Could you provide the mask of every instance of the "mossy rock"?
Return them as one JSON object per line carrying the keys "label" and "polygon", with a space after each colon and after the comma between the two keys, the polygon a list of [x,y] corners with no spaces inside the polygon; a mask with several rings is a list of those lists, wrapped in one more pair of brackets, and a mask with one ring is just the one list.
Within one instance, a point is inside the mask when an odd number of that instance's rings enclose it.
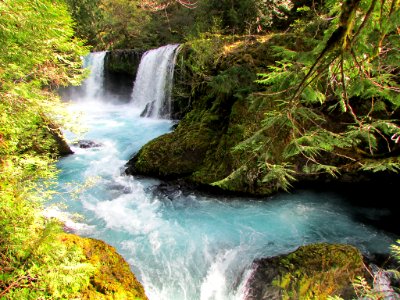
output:
{"label": "mossy rock", "polygon": [[[294,141],[293,127],[287,120],[288,115],[281,103],[281,94],[265,94],[265,88],[256,82],[257,74],[270,72],[270,67],[282,58],[282,49],[301,51],[305,52],[312,49],[318,41],[290,33],[283,33],[256,37],[233,37],[227,38],[216,36],[189,42],[181,46],[174,75],[173,103],[174,117],[182,118],[175,130],[150,142],[142,148],[128,164],[127,174],[136,174],[160,177],[166,179],[175,179],[182,178],[196,184],[215,187],[224,191],[262,196],[267,196],[282,190],[289,190],[294,182],[304,183],[317,181],[322,183],[356,181],[372,178],[372,172],[362,171],[360,165],[394,165],[398,163],[396,147],[389,157],[375,155],[373,159],[355,147],[337,145],[332,150],[321,142],[321,156],[317,161],[306,155],[301,155]],[[331,114],[326,107],[311,105],[297,114],[303,129],[317,132],[322,128],[335,133],[344,132],[351,122],[348,115],[340,113]]]}
{"label": "mossy rock", "polygon": [[[256,73],[264,69],[274,59],[265,60],[265,55],[270,46],[263,40],[256,40],[250,42],[235,41],[233,47],[227,47],[231,41],[227,44],[217,43],[218,50],[212,50],[208,58],[196,59],[197,55],[204,56],[191,49],[191,45],[183,45],[177,61],[184,65],[177,66],[178,74],[174,75],[176,79],[174,89],[183,92],[177,97],[181,102],[178,115],[185,115],[173,132],[159,137],[145,145],[128,164],[127,173],[155,176],[169,179],[184,178],[199,184],[211,185],[227,177],[236,169],[240,167],[240,162],[231,153],[234,146],[257,130],[260,124],[263,114],[262,110],[250,109],[251,102],[247,97],[253,92],[261,88],[255,83]],[[244,180],[229,183],[223,188],[232,191],[253,193],[260,190],[254,181],[248,181],[249,173],[256,171],[258,166],[252,166],[244,176]],[[204,61],[206,65],[194,66],[184,64],[196,64],[197,61]],[[202,74],[195,73],[194,70],[204,70]],[[185,94],[188,101],[182,101]]]}
{"label": "mossy rock", "polygon": [[333,244],[314,244],[300,247],[295,251],[286,255],[262,259],[255,262],[256,268],[255,272],[249,282],[249,294],[246,299],[248,300],[275,299],[310,299],[321,300],[336,295],[346,299],[351,299],[354,294],[354,290],[352,286],[352,281],[358,276],[364,275],[363,255],[354,247],[349,245]]}
{"label": "mossy rock", "polygon": [[128,74],[135,77],[142,56],[144,52],[143,50],[128,49],[126,50],[117,50],[109,51],[106,53],[104,65],[105,71],[109,72],[118,73],[123,73]]}
{"label": "mossy rock", "polygon": [[83,263],[88,263],[94,266],[94,271],[90,279],[89,285],[80,292],[79,299],[100,299],[131,300],[148,299],[145,294],[143,286],[138,282],[127,263],[116,251],[116,249],[102,241],[89,238],[84,238],[71,234],[63,234],[58,238],[69,247],[77,247],[81,248],[86,259]]}

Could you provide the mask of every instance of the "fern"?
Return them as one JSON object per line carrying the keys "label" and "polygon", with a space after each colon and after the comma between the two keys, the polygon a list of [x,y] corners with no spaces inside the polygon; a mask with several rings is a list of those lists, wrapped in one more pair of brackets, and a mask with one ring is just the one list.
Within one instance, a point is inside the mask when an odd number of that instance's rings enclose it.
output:
{"label": "fern", "polygon": [[391,158],[387,158],[389,159],[373,160],[369,160],[365,161],[362,163],[362,167],[360,169],[364,171],[371,171],[375,173],[380,172],[388,172],[399,173],[400,169],[400,161],[399,159]]}
{"label": "fern", "polygon": [[295,181],[296,179],[294,176],[296,172],[293,170],[293,166],[289,163],[275,164],[268,164],[268,162],[265,166],[267,174],[263,177],[262,182],[265,183],[272,183],[279,188],[281,188],[286,191],[287,191],[292,187],[291,182]]}
{"label": "fern", "polygon": [[321,128],[313,131],[310,131],[296,139],[292,140],[290,144],[286,148],[282,156],[287,159],[297,155],[302,154],[306,156],[315,159],[323,152],[333,152],[337,148],[343,149],[352,147],[354,144],[354,140],[350,137],[342,136]]}
{"label": "fern", "polygon": [[324,103],[326,99],[326,95],[320,91],[309,86],[305,88],[301,96],[305,104],[322,104]]}
{"label": "fern", "polygon": [[303,172],[307,174],[319,174],[323,173],[328,174],[333,177],[335,178],[338,177],[338,176],[340,172],[338,167],[330,165],[320,164],[321,163],[315,164],[311,163],[303,167]]}
{"label": "fern", "polygon": [[392,254],[396,260],[400,263],[400,240],[397,240],[395,244],[391,245],[390,249]]}

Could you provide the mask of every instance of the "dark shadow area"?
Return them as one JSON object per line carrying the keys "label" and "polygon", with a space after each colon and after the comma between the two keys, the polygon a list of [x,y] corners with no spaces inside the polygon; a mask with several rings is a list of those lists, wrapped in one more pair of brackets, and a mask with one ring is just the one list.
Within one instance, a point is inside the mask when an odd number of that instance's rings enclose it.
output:
{"label": "dark shadow area", "polygon": [[339,196],[345,204],[349,205],[352,209],[354,219],[362,223],[373,226],[378,229],[392,233],[396,235],[400,235],[400,229],[399,199],[400,176],[397,174],[378,174],[368,174],[368,177],[359,182],[303,182],[295,184],[295,189],[311,189],[320,193],[333,193]]}

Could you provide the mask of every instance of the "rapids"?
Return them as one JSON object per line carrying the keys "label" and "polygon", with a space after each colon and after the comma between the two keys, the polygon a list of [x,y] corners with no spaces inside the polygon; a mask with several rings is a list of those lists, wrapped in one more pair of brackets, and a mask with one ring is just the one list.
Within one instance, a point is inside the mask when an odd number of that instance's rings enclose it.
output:
{"label": "rapids", "polygon": [[[102,147],[82,148],[72,145],[74,154],[61,159],[58,164],[59,172],[59,194],[45,214],[58,217],[65,222],[67,229],[81,235],[103,240],[115,247],[130,264],[134,273],[144,286],[146,293],[151,300],[214,300],[243,299],[246,293],[246,282],[251,273],[253,259],[290,252],[301,245],[318,242],[346,243],[357,246],[365,253],[387,253],[394,237],[359,221],[354,214],[380,214],[376,209],[365,209],[361,211],[347,204],[335,192],[319,192],[311,190],[303,190],[262,199],[212,196],[196,192],[184,192],[178,189],[167,195],[155,192],[155,187],[160,181],[148,178],[124,176],[124,166],[128,159],[148,141],[171,130],[172,121],[140,117],[143,107],[135,106],[135,102],[127,104],[113,103],[106,99],[91,96],[78,99],[71,103],[71,110],[82,111],[81,122],[88,129],[83,138],[98,143]],[[70,141],[79,138],[67,132]]]}

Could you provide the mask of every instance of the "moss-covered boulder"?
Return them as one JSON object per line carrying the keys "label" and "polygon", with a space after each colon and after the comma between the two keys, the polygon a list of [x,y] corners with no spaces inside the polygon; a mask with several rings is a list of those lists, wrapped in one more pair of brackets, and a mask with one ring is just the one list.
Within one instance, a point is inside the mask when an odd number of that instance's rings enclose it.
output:
{"label": "moss-covered boulder", "polygon": [[[289,84],[284,73],[273,73],[288,61],[288,57],[297,53],[310,53],[319,40],[290,33],[253,37],[234,37],[206,36],[200,40],[189,42],[183,45],[177,59],[173,96],[174,116],[182,118],[174,131],[158,138],[145,145],[128,164],[127,173],[156,176],[166,178],[183,178],[192,183],[218,188],[225,191],[259,195],[269,195],[281,190],[288,190],[294,182],[348,182],[374,180],[375,172],[395,175],[400,168],[400,159],[396,135],[380,134],[373,140],[356,128],[361,122],[355,123],[351,113],[341,110],[333,95],[327,95],[324,103],[308,100],[289,108],[290,91],[297,85]],[[354,109],[369,119],[373,107],[366,105],[367,101],[352,99]],[[383,121],[385,129],[397,127],[386,120],[395,116],[385,110],[376,113]],[[267,80],[268,91],[257,80],[260,73],[268,77],[271,73],[278,77]],[[303,95],[309,99],[313,99],[313,95]],[[398,114],[399,110],[392,107],[394,113]],[[326,78],[320,78],[322,86]],[[396,137],[396,142],[390,141]]]}
{"label": "moss-covered boulder", "polygon": [[[240,163],[231,153],[232,148],[252,133],[261,121],[263,113],[248,100],[250,93],[256,91],[260,88],[255,82],[256,74],[272,62],[272,58],[268,59],[262,58],[270,50],[271,44],[265,43],[265,38],[248,41],[215,38],[208,40],[190,43],[183,46],[177,60],[174,89],[174,108],[176,115],[183,116],[175,130],[152,141],[143,147],[140,151],[128,164],[127,174],[141,174],[171,178],[185,178],[195,183],[210,185],[229,176],[234,170],[240,167]],[[254,180],[243,180],[228,189],[243,192],[255,192],[257,188]]]}
{"label": "moss-covered boulder", "polygon": [[256,300],[266,299],[270,300],[287,299],[316,299],[321,300],[326,299],[330,296],[338,295],[345,299],[351,299],[354,293],[352,285],[352,280],[357,276],[363,275],[364,271],[362,255],[357,249],[349,245],[331,244],[314,244],[306,246],[302,246],[295,251],[286,255],[262,259],[255,262],[256,269],[252,277],[249,281],[249,293],[246,300]]}
{"label": "moss-covered boulder", "polygon": [[261,195],[272,194],[282,187],[278,180],[263,181],[267,172],[259,166],[263,159],[258,153],[263,151],[262,147],[255,151],[249,147],[241,147],[242,143],[255,135],[266,140],[268,133],[278,139],[270,148],[275,161],[279,161],[282,150],[287,143],[288,131],[273,130],[269,132],[260,132],[265,113],[275,109],[278,105],[272,101],[264,101],[260,95],[262,88],[256,81],[258,73],[266,72],[275,62],[277,52],[276,47],[286,44],[293,48],[306,47],[300,38],[287,34],[256,37],[230,37],[212,36],[207,39],[192,42],[182,45],[175,68],[173,98],[174,115],[183,117],[173,132],[160,137],[145,145],[127,164],[127,173],[155,176],[166,178],[184,178],[192,183],[220,188],[227,191]]}
{"label": "moss-covered boulder", "polygon": [[130,299],[134,300],[147,299],[142,285],[138,282],[127,263],[116,251],[113,247],[107,244],[102,241],[89,238],[84,238],[71,234],[63,234],[58,238],[69,248],[77,247],[82,249],[85,259],[82,263],[87,263],[93,266],[94,271],[90,279],[90,283],[87,287],[80,291],[79,299],[90,299],[94,300],[101,299],[122,299],[126,300]]}

